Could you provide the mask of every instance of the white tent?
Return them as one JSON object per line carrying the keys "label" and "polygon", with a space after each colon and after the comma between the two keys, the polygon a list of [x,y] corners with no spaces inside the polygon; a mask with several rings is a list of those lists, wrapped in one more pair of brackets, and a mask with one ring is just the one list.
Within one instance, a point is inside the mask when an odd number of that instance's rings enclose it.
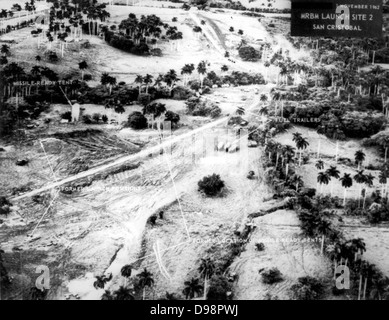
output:
{"label": "white tent", "polygon": [[72,121],[74,122],[78,122],[80,117],[80,104],[76,103],[72,105]]}

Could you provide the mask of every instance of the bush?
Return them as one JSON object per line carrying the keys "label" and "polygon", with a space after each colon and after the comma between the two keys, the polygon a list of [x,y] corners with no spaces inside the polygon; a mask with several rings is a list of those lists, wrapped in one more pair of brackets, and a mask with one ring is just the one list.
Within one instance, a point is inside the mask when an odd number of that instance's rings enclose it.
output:
{"label": "bush", "polygon": [[389,206],[384,204],[381,204],[375,203],[371,205],[367,211],[367,220],[370,222],[368,223],[377,224],[383,221],[388,221],[389,219]]}
{"label": "bush", "polygon": [[239,49],[239,56],[241,57],[243,61],[257,61],[260,59],[260,55],[259,51],[255,50],[253,47],[249,46],[244,46]]}
{"label": "bush", "polygon": [[138,103],[141,105],[145,107],[145,106],[149,105],[150,101],[151,101],[151,97],[150,94],[140,94],[138,98]]}
{"label": "bush", "polygon": [[214,84],[220,81],[220,79],[214,71],[210,71],[207,75],[207,79],[211,82],[209,84],[213,85]]}
{"label": "bush", "polygon": [[265,246],[264,243],[256,243],[255,246],[257,251],[263,251],[265,250]]}
{"label": "bush", "polygon": [[[323,109],[320,105],[316,104],[312,104],[308,106],[303,105],[296,108],[294,114],[289,118],[291,122],[294,122],[308,127],[315,128],[319,125],[319,117],[323,115],[324,110]],[[301,121],[301,119],[309,119],[307,122]],[[314,120],[309,120],[312,119]]]}
{"label": "bush", "polygon": [[6,216],[10,213],[11,209],[9,208],[13,205],[7,200],[7,198],[3,196],[0,196],[0,215],[4,215]]}
{"label": "bush", "polygon": [[82,117],[84,123],[87,124],[92,124],[92,119],[90,115],[84,115],[83,118]]}
{"label": "bush", "polygon": [[293,285],[291,289],[292,298],[296,300],[316,300],[320,298],[324,291],[324,287],[322,283],[314,278],[308,276],[306,277],[302,277],[298,279],[298,283]]}
{"label": "bush", "polygon": [[166,105],[161,103],[151,103],[153,104],[149,104],[143,107],[143,111],[142,109],[144,115],[149,114],[153,115],[156,118],[160,116],[166,112]]}
{"label": "bush", "polygon": [[66,112],[62,114],[61,113],[61,118],[65,120],[68,120],[70,123],[72,120],[72,113],[69,111]]}
{"label": "bush", "polygon": [[176,86],[172,91],[173,99],[180,100],[184,100],[188,99],[194,95],[193,91],[185,87],[181,86]]}
{"label": "bush", "polygon": [[213,103],[211,103],[207,101],[201,101],[200,98],[196,97],[191,97],[186,101],[187,109],[188,114],[190,114],[194,116],[203,116],[201,117],[211,116],[212,118],[216,118],[220,116],[221,115],[221,111],[220,107]]}
{"label": "bush", "polygon": [[54,51],[49,51],[45,52],[45,57],[46,57],[48,61],[53,62],[57,62],[59,59],[57,55]]}
{"label": "bush", "polygon": [[0,65],[5,65],[9,62],[8,61],[7,57],[3,56],[1,57],[0,58]]}
{"label": "bush", "polygon": [[353,111],[355,112],[348,112],[343,116],[341,121],[343,125],[343,130],[347,136],[352,137],[364,138],[375,134],[379,132],[383,127],[387,120],[382,116],[382,113],[375,112],[373,113],[365,113],[359,112]]}
{"label": "bush", "polygon": [[90,74],[85,74],[83,80],[86,81],[91,81],[92,79],[92,75]]}
{"label": "bush", "polygon": [[201,87],[201,85],[199,81],[195,80],[193,81],[191,81],[187,84],[189,84],[191,90],[198,91]]}
{"label": "bush", "polygon": [[150,49],[147,44],[144,43],[136,44],[130,39],[123,35],[115,34],[114,32],[110,31],[105,33],[105,38],[106,42],[110,45],[116,48],[133,54],[140,55],[149,55],[150,53]]}
{"label": "bush", "polygon": [[107,115],[103,115],[102,118],[103,123],[107,123],[108,122],[108,118]]}
{"label": "bush", "polygon": [[94,113],[92,116],[92,118],[95,123],[99,123],[101,116],[102,115],[98,113]]}
{"label": "bush", "polygon": [[222,181],[219,175],[215,174],[209,176],[207,176],[198,182],[199,190],[199,191],[203,192],[208,196],[216,196],[223,189],[225,185],[224,181]]}
{"label": "bush", "polygon": [[222,111],[220,108],[221,107],[216,106],[212,107],[212,108],[210,112],[210,116],[213,118],[216,118],[220,116]]}
{"label": "bush", "polygon": [[167,111],[165,114],[165,121],[170,121],[172,123],[172,127],[176,127],[178,123],[180,120],[180,116],[178,114],[171,111]]}
{"label": "bush", "polygon": [[284,280],[280,271],[276,268],[272,268],[263,272],[261,276],[262,276],[262,282],[266,284],[272,284],[280,282]]}
{"label": "bush", "polygon": [[136,111],[136,112],[131,113],[128,118],[128,126],[136,130],[143,129],[147,128],[147,120],[145,116],[140,112]]}
{"label": "bush", "polygon": [[153,56],[162,57],[163,55],[162,50],[159,48],[155,48],[150,50],[150,55]]}
{"label": "bush", "polygon": [[200,98],[195,96],[190,98],[185,102],[187,108],[187,112],[190,114],[192,114],[194,110],[195,110],[197,106],[200,102]]}
{"label": "bush", "polygon": [[223,83],[228,83],[238,85],[242,85],[261,84],[265,84],[265,82],[264,77],[260,74],[254,74],[254,75],[244,72],[236,71],[232,71],[231,75],[227,75],[223,77],[221,79]]}
{"label": "bush", "polygon": [[228,293],[231,292],[231,286],[226,276],[220,275],[214,275],[210,280],[210,285],[207,297],[208,300],[227,300],[229,297]]}

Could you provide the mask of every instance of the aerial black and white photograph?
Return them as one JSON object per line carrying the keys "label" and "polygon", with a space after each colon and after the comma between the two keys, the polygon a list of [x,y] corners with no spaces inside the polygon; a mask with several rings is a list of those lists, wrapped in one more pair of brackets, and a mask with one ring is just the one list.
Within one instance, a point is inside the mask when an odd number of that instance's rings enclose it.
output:
{"label": "aerial black and white photograph", "polygon": [[[148,315],[170,315],[170,320],[189,313],[238,316],[238,300],[389,300],[389,0],[0,0],[0,300],[141,300],[156,301]],[[192,310],[163,308],[167,300],[198,301]],[[205,302],[200,300],[219,300],[219,305]]]}

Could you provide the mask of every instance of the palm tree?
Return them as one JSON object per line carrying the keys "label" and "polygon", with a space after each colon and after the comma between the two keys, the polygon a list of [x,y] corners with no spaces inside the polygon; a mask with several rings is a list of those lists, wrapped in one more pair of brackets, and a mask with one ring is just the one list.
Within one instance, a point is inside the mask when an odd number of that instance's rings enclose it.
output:
{"label": "palm tree", "polygon": [[[329,177],[337,179],[341,176],[339,176],[340,173],[336,166],[330,166],[330,167],[326,172],[329,176]],[[331,198],[333,194],[333,184],[334,180],[331,180]]]}
{"label": "palm tree", "polygon": [[149,74],[147,74],[143,79],[143,81],[146,86],[146,94],[148,94],[148,90],[149,86],[153,81],[153,76]]}
{"label": "palm tree", "polygon": [[41,60],[41,58],[38,54],[35,58],[35,60],[39,63]]}
{"label": "palm tree", "polygon": [[176,70],[172,69],[170,69],[168,73],[166,73],[163,77],[163,82],[164,80],[169,87],[169,91],[172,92],[173,88],[178,80],[177,74]]}
{"label": "palm tree", "polygon": [[324,162],[322,160],[318,160],[315,165],[315,167],[319,170],[323,170],[324,168]]}
{"label": "palm tree", "polygon": [[324,183],[325,185],[329,185],[328,184],[331,179],[331,177],[326,173],[328,172],[321,172],[318,174],[317,181],[321,186],[320,194],[321,193],[322,193]]}
{"label": "palm tree", "polygon": [[[365,176],[365,181],[363,182],[367,185],[366,186],[371,188],[373,186],[373,182],[375,178],[374,176],[369,173],[369,174]],[[365,189],[365,191],[363,204],[363,208],[365,208],[365,205],[367,193]]]}
{"label": "palm tree", "polygon": [[143,272],[137,275],[139,279],[139,284],[140,286],[143,290],[143,300],[145,300],[146,291],[146,287],[150,287],[153,286],[154,283],[153,274],[151,273],[145,268]]}
{"label": "palm tree", "polygon": [[365,182],[366,178],[365,173],[364,175],[364,170],[359,170],[355,176],[354,175],[354,180],[360,185],[360,189],[358,199],[359,197],[358,208],[360,205],[360,199],[362,191],[362,184]]}
{"label": "palm tree", "polygon": [[39,66],[36,66],[32,67],[32,68],[30,73],[35,76],[40,75],[41,73],[40,68]]}
{"label": "palm tree", "polygon": [[259,113],[260,115],[264,116],[268,115],[269,109],[265,106],[264,106],[260,108]]}
{"label": "palm tree", "polygon": [[198,74],[199,72],[201,88],[203,87],[203,83],[205,76],[205,75],[207,71],[207,63],[205,61],[201,61],[198,65],[197,68]]}
{"label": "palm tree", "polygon": [[309,145],[309,143],[306,138],[301,137],[296,140],[296,146],[298,150],[302,150],[300,151],[299,162],[299,163],[301,167],[301,163],[302,151],[308,147]]}
{"label": "palm tree", "polygon": [[137,75],[136,80],[135,78],[135,83],[138,83],[139,85],[139,94],[141,94],[141,91],[142,85],[144,82],[144,77],[140,75]]}
{"label": "palm tree", "polygon": [[82,81],[84,78],[84,70],[88,68],[88,65],[86,61],[85,60],[79,63],[79,69],[81,70],[82,74]]}
{"label": "palm tree", "polygon": [[185,288],[183,291],[184,296],[185,294],[186,299],[191,298],[189,299],[193,299],[195,296],[195,295],[199,296],[202,292],[203,290],[203,286],[198,282],[201,281],[197,278],[193,278],[189,281],[184,282]]}
{"label": "palm tree", "polygon": [[284,145],[282,148],[282,160],[284,165],[285,163],[285,174],[287,180],[289,169],[289,163],[292,162],[293,158],[295,155],[295,148],[289,145]]}
{"label": "palm tree", "polygon": [[265,81],[268,83],[268,76],[269,68],[271,65],[269,61],[266,61],[264,64],[264,66],[266,69]]}
{"label": "palm tree", "polygon": [[103,73],[101,77],[101,84],[107,86],[110,77],[108,73]]}
{"label": "palm tree", "polygon": [[298,140],[302,138],[302,134],[298,132],[294,132],[296,133],[293,133],[293,137],[292,141],[296,143],[297,143]]}
{"label": "palm tree", "polygon": [[381,170],[379,176],[379,182],[382,186],[382,196],[384,196],[385,190],[386,187],[388,182],[388,178],[387,171],[385,170]]}
{"label": "palm tree", "polygon": [[208,259],[202,259],[200,266],[198,270],[203,277],[204,279],[204,300],[207,300],[207,283],[210,277],[214,274],[215,270],[215,266],[213,262],[210,258],[206,258]]}
{"label": "palm tree", "polygon": [[303,185],[303,180],[301,176],[294,174],[290,179],[291,184],[295,186],[296,186],[296,192],[298,192],[299,187]]}
{"label": "palm tree", "polygon": [[344,187],[344,195],[343,206],[345,206],[346,201],[346,197],[347,189],[353,186],[353,181],[351,175],[351,174],[344,173],[344,176],[340,178],[341,184],[342,182],[342,187]]}
{"label": "palm tree", "polygon": [[261,94],[260,99],[260,100],[264,105],[265,103],[268,99],[268,96],[265,94]]}
{"label": "palm tree", "polygon": [[331,229],[331,224],[329,221],[325,220],[320,220],[317,226],[317,231],[321,234],[322,234],[321,254],[323,254],[324,249],[324,245],[325,237]]}
{"label": "palm tree", "polygon": [[0,50],[3,56],[8,56],[10,53],[10,47],[8,45],[4,44],[2,45]]}
{"label": "palm tree", "polygon": [[109,87],[109,95],[113,94],[112,93],[112,89],[113,87],[117,82],[117,81],[115,77],[109,76],[109,78],[107,80],[107,84]]}
{"label": "palm tree", "polygon": [[360,168],[362,164],[365,159],[365,154],[362,150],[358,150],[357,152],[356,150],[355,157],[355,163],[358,164],[358,170],[362,169]]}
{"label": "palm tree", "polygon": [[135,300],[134,296],[131,294],[131,290],[122,286],[120,286],[119,289],[114,292],[115,300]]}
{"label": "palm tree", "polygon": [[111,280],[112,279],[112,275],[111,273],[108,277],[105,275],[100,276],[96,276],[96,280],[93,285],[95,289],[104,289],[105,284]]}
{"label": "palm tree", "polygon": [[229,69],[227,65],[223,65],[221,68],[222,73],[223,72],[227,72]]}
{"label": "palm tree", "polygon": [[121,275],[126,279],[126,283],[128,278],[129,279],[131,277],[132,271],[132,266],[130,265],[126,265],[124,266],[123,266],[121,270]]}
{"label": "palm tree", "polygon": [[195,69],[195,68],[194,64],[185,64],[185,66],[181,69],[181,73],[184,77],[184,85],[186,85],[188,81],[190,75],[192,74]]}
{"label": "palm tree", "polygon": [[351,242],[351,247],[353,247],[353,251],[355,252],[355,259],[354,259],[356,262],[357,255],[359,251],[360,255],[363,255],[364,252],[366,252],[366,244],[363,240],[362,238],[357,238],[355,239],[349,240],[350,244]]}

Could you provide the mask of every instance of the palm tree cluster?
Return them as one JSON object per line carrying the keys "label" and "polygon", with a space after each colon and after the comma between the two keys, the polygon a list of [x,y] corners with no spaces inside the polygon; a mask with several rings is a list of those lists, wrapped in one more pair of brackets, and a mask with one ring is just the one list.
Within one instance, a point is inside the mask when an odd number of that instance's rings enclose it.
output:
{"label": "palm tree cluster", "polygon": [[109,31],[107,26],[102,26],[102,30],[105,35],[105,40],[109,42],[112,45],[124,50],[136,53],[133,49],[134,45],[140,48],[142,47],[143,52],[148,52],[148,44],[155,46],[159,39],[164,40],[170,40],[172,50],[174,49],[178,50],[179,40],[183,39],[183,35],[176,26],[170,26],[169,24],[165,23],[156,15],[141,15],[140,20],[136,15],[131,13],[128,18],[122,21],[119,25],[118,32]]}
{"label": "palm tree cluster", "polygon": [[30,2],[26,2],[25,5],[24,10],[28,11],[29,12],[36,11],[35,2],[35,0],[31,0]]}
{"label": "palm tree cluster", "polygon": [[[362,255],[366,250],[366,245],[362,238],[346,239],[342,232],[330,220],[335,214],[328,202],[320,197],[311,198],[304,193],[299,192],[294,207],[297,212],[301,224],[301,228],[305,236],[312,237],[321,237],[321,253],[327,255],[333,263],[333,269],[335,279],[336,277],[336,270],[339,265],[344,265],[349,267],[352,273],[353,291],[361,299],[363,294],[363,299],[385,299],[389,298],[389,279],[382,274],[377,268],[362,259]],[[343,180],[350,184],[351,175],[347,175]],[[334,168],[330,171],[337,171]]]}
{"label": "palm tree cluster", "polygon": [[297,192],[305,186],[301,176],[297,175],[294,166],[296,151],[292,146],[286,145],[282,145],[279,143],[269,139],[265,146],[266,160],[264,165],[266,175],[269,181],[277,191],[279,193],[288,189]]}
{"label": "palm tree cluster", "polygon": [[[348,265],[352,271],[354,283],[359,298],[381,299],[389,295],[384,292],[389,292],[389,279],[385,277],[376,269],[360,258],[367,249],[363,239],[346,239],[342,233],[331,220],[335,213],[328,209],[337,201],[332,199],[334,183],[339,179],[344,189],[343,203],[345,204],[348,190],[355,184],[359,185],[359,193],[358,206],[365,207],[367,194],[366,188],[372,188],[375,178],[371,173],[365,173],[362,166],[366,159],[366,155],[361,149],[355,153],[355,164],[359,167],[356,173],[341,173],[336,166],[325,167],[324,161],[320,159],[316,162],[316,167],[319,171],[317,181],[321,186],[331,184],[331,197],[320,197],[312,198],[297,188],[292,203],[298,213],[304,235],[312,237],[321,237],[321,252],[327,254],[332,260],[334,264],[334,273],[338,265]],[[330,86],[339,93],[342,89],[349,95],[347,103],[351,103],[350,94],[359,97],[365,95],[370,99],[382,98],[383,107],[389,86],[387,73],[377,66],[366,72],[359,69],[367,63],[368,52],[355,44],[342,50],[343,47],[329,49],[328,45],[325,50],[317,50],[317,57],[313,52],[314,64],[295,63],[281,50],[273,55],[270,62],[280,68],[278,84],[289,84],[291,77],[294,83],[299,77],[305,80],[305,88],[300,87],[296,91],[295,97],[283,88],[277,88],[271,92],[274,101],[291,100],[308,99],[315,94],[316,100],[324,99],[324,94],[319,95],[318,89],[313,89],[307,94],[309,88]],[[339,138],[341,133],[350,136],[354,131],[353,126],[363,129],[372,134],[381,128],[377,123],[377,129],[365,128],[371,125],[367,121],[360,125],[355,125],[353,116],[342,118],[345,114],[344,110],[335,110],[324,107],[319,116],[326,112],[332,113],[333,117],[327,119],[329,124],[335,133],[331,138]],[[279,164],[282,153],[282,145],[275,143],[267,138],[266,142],[266,172],[269,177],[275,177],[273,184],[277,184],[280,178],[285,179],[285,169]],[[307,148],[309,144],[305,139],[301,139],[301,134],[295,132],[293,139],[300,154],[301,165],[301,151]],[[379,181],[384,193],[388,182],[388,170],[383,167],[380,173]],[[383,138],[381,144],[385,149],[385,155],[389,144]],[[379,192],[374,192],[376,200],[380,198]],[[306,109],[302,109],[301,114],[309,114]],[[336,128],[339,119],[345,123],[339,122],[340,125]],[[335,65],[329,69],[328,65]],[[269,114],[268,109],[263,112]],[[363,197],[363,206],[360,202]],[[294,195],[290,191],[288,195]],[[336,47],[337,42],[333,41]]]}
{"label": "palm tree cluster", "polygon": [[[55,81],[59,80],[59,76],[56,72],[49,68],[36,65],[31,68],[30,72],[26,72],[18,63],[12,62],[3,67],[2,73],[5,86],[5,91],[4,93],[6,97],[11,97],[17,94],[21,97],[32,94],[31,93],[32,88],[35,87],[37,93],[39,89],[44,87],[38,83],[41,81]],[[25,85],[14,85],[14,82],[25,82]],[[54,87],[54,85],[45,85],[45,90],[49,87]]]}
{"label": "palm tree cluster", "polygon": [[[372,273],[368,275],[361,270],[361,265],[368,265],[368,263],[360,258],[366,250],[366,243],[360,238],[346,240],[343,234],[331,223],[330,218],[335,214],[328,209],[328,205],[321,201],[317,198],[309,200],[305,198],[303,202],[301,198],[297,203],[304,204],[297,209],[299,218],[303,232],[306,236],[313,237],[321,236],[321,253],[324,253],[332,260],[334,268],[334,278],[337,266],[344,264],[350,268],[354,274],[353,279],[356,280],[354,275],[360,275],[365,277],[369,277],[372,282],[376,283],[378,279],[371,280],[379,275],[381,282],[386,281],[388,290],[389,288],[389,279],[385,278],[377,269],[374,277]],[[378,288],[371,287],[372,296],[378,296],[374,290]],[[366,287],[365,289],[364,298],[366,295]],[[363,280],[360,280],[360,285]],[[359,298],[360,296],[360,289],[359,290]],[[301,194],[299,197],[302,198]]]}
{"label": "palm tree cluster", "polygon": [[[362,254],[366,251],[366,246],[363,240],[359,238],[347,240],[332,222],[331,219],[335,214],[325,199],[320,197],[313,198],[306,193],[303,189],[296,188],[295,194],[288,192],[296,199],[292,203],[298,215],[304,235],[311,237],[321,237],[321,252],[326,254],[333,261],[334,269],[334,278],[337,266],[344,264],[350,267],[353,273],[354,287],[359,285],[359,289],[358,296],[361,297],[363,292],[363,297],[369,296],[372,299],[381,299],[386,296],[389,288],[389,280],[385,277],[377,270],[366,276],[366,272],[360,271],[359,265],[368,263],[361,259]],[[281,144],[269,140],[266,145],[266,172],[271,178],[276,185],[280,178],[285,179],[286,168],[283,162],[288,158],[294,159],[294,148],[282,146]],[[334,166],[330,166],[327,170],[320,172],[318,176],[318,182],[322,184],[327,184],[332,180],[340,179],[342,186],[346,189],[351,187],[354,181],[362,185],[372,186],[374,178],[371,174],[365,174],[363,170],[358,171],[354,177],[347,173],[340,177],[340,171]],[[364,161],[365,155],[361,151],[356,153],[356,163],[360,164]],[[320,170],[324,170],[324,164],[323,160],[317,160],[316,167]],[[300,180],[294,173],[294,168],[288,168],[293,172],[290,180]],[[386,184],[386,179],[387,173],[383,170],[381,182]],[[295,141],[299,139],[299,134],[294,136]],[[364,284],[364,288],[362,291],[362,279]]]}
{"label": "palm tree cluster", "polygon": [[[355,162],[358,166],[358,172],[353,176],[349,173],[344,173],[341,178],[340,173],[336,166],[330,166],[326,171],[322,171],[318,173],[317,179],[317,183],[321,186],[320,190],[320,194],[322,194],[323,188],[324,185],[328,185],[331,181],[331,198],[333,195],[333,191],[334,183],[338,178],[341,184],[344,189],[343,204],[344,207],[346,204],[347,190],[351,188],[354,182],[358,184],[359,188],[358,207],[360,207],[360,202],[362,195],[364,200],[363,203],[363,209],[365,205],[367,194],[366,190],[362,190],[363,186],[371,188],[373,187],[373,182],[375,178],[371,173],[365,174],[364,170],[360,170],[362,164],[365,159],[366,155],[362,150],[358,150],[355,154]],[[380,172],[379,182],[382,184],[382,191],[386,190],[388,172],[385,169]],[[319,170],[324,170],[324,163],[322,160],[318,160],[315,166]]]}
{"label": "palm tree cluster", "polygon": [[[154,81],[153,87],[158,87],[156,88],[161,89],[162,85],[162,83],[165,83],[168,89],[168,90],[170,94],[179,79],[175,70],[171,69],[165,74],[160,74]],[[149,92],[149,88],[150,86],[153,82],[154,77],[149,74],[144,75],[146,76],[138,75],[136,77],[134,83],[138,84],[139,94],[140,96],[142,93],[142,89],[145,88],[145,92],[146,96]]]}
{"label": "palm tree cluster", "polygon": [[47,38],[50,51],[52,48],[52,44],[59,41],[60,45],[60,49],[62,57],[64,56],[64,49],[67,45],[66,38],[71,37],[80,39],[82,36],[82,28],[86,26],[86,28],[89,32],[89,34],[97,34],[98,30],[98,19],[102,22],[111,15],[105,10],[106,6],[105,4],[100,4],[95,0],[90,1],[88,0],[52,0],[52,5],[50,9],[48,21],[43,22],[48,24],[48,29],[46,33],[41,33],[42,36],[37,38],[39,48],[41,41],[45,40],[41,37],[46,36]]}
{"label": "palm tree cluster", "polygon": [[13,17],[14,15],[13,11],[9,10],[11,11],[8,11],[4,9],[3,8],[0,12],[0,19],[5,19],[9,17]]}
{"label": "palm tree cluster", "polygon": [[[381,48],[385,48],[385,42],[377,39],[343,39],[335,41],[328,39],[320,39],[320,41],[315,41],[316,45],[312,54],[314,62],[309,69],[309,73],[315,77],[321,79],[322,85],[330,84],[336,90],[342,89],[353,93],[359,92],[361,94],[367,92],[375,95],[379,93],[382,88],[382,69],[374,67],[375,71],[361,71],[361,67],[369,63],[369,59],[373,63],[378,56],[377,52]],[[313,44],[310,40],[304,39],[297,39],[289,38],[298,47],[308,47]]]}
{"label": "palm tree cluster", "polygon": [[[136,295],[138,290],[142,290],[142,299],[145,300],[146,298],[146,289],[154,287],[154,281],[153,274],[146,269],[146,268],[140,273],[135,277],[131,278],[132,274],[133,266],[131,265],[124,265],[121,270],[121,274],[125,279],[125,284],[119,287],[116,291],[112,292],[106,289],[101,298],[101,300],[135,300]],[[128,282],[132,282],[132,286],[128,285]]]}

